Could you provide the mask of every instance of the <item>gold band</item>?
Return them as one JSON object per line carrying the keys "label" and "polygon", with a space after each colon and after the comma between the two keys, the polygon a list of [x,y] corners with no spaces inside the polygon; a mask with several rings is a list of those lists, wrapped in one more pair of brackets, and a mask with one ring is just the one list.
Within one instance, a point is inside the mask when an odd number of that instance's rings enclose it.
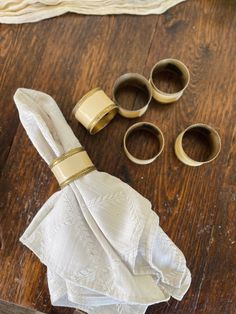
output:
{"label": "gold band", "polygon": [[96,170],[96,167],[94,166],[89,166],[91,167],[87,167],[87,168],[80,171],[69,178],[62,183],[60,185],[61,188],[65,187],[67,185],[72,182],[88,173],[90,173],[92,171]]}
{"label": "gold band", "polygon": [[[144,122],[141,122],[134,124],[127,130],[123,139],[123,146],[126,156],[133,162],[137,164],[144,165],[149,164],[156,160],[156,159],[162,152],[164,148],[164,138],[163,134],[159,128],[153,124],[152,123]],[[158,153],[153,157],[149,159],[143,160],[145,159],[140,159],[135,157],[128,151],[127,146],[127,140],[131,133],[132,133],[137,130],[145,130],[155,135],[157,139],[158,149]]]}
{"label": "gold band", "polygon": [[114,103],[100,88],[95,88],[89,92],[81,98],[81,100],[77,103],[72,112],[77,120],[91,133],[89,134],[95,134],[101,130],[113,119],[116,114],[118,110],[117,106]]}
{"label": "gold band", "polygon": [[[113,97],[118,107],[119,114],[124,117],[129,118],[134,118],[141,117],[147,110],[150,102],[152,98],[152,89],[150,84],[146,78],[139,74],[135,73],[126,73],[118,78],[115,83],[113,89]],[[118,97],[119,92],[121,88],[128,87],[128,86],[132,86],[137,88],[147,94],[147,101],[145,105],[141,108],[137,110],[128,110],[124,108],[119,104]]]}
{"label": "gold band", "polygon": [[[159,102],[162,103],[171,103],[176,101],[182,96],[184,91],[187,87],[189,83],[190,79],[190,74],[188,69],[185,64],[178,60],[174,59],[163,59],[155,64],[151,71],[150,78],[149,82],[150,81],[152,88],[153,98]],[[155,85],[154,81],[154,77],[158,77],[158,72],[160,72],[161,71],[169,71],[174,72],[179,75],[181,81],[183,86],[182,89],[177,92],[173,93],[169,93],[162,91]]]}
{"label": "gold band", "polygon": [[[180,133],[176,139],[175,144],[175,152],[178,159],[183,163],[189,166],[195,167],[198,166],[208,163],[214,160],[219,155],[221,148],[221,140],[219,135],[217,131],[211,127],[205,124],[199,123],[190,126]],[[198,161],[194,160],[187,155],[184,150],[182,141],[185,134],[192,129],[194,129],[200,133],[207,137],[211,149],[211,153],[206,161]]]}
{"label": "gold band", "polygon": [[75,154],[81,152],[85,150],[83,147],[79,147],[77,148],[71,149],[71,150],[66,153],[65,153],[59,157],[55,159],[54,160],[49,166],[51,170],[54,166],[55,166],[62,161]]}
{"label": "gold band", "polygon": [[62,187],[63,187],[71,182],[84,175],[96,169],[86,152],[82,147],[80,147],[71,150],[58,158],[56,158],[50,166],[51,171],[52,171],[56,178],[61,188]]}

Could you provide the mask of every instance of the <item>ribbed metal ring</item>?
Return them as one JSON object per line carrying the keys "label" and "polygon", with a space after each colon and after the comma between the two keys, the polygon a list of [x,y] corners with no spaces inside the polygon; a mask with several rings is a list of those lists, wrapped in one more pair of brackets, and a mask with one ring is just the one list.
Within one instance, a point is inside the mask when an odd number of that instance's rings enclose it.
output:
{"label": "ribbed metal ring", "polygon": [[114,118],[117,113],[118,109],[112,100],[106,95],[104,91],[99,88],[94,88],[81,98],[81,100],[77,103],[72,112],[77,120],[88,130],[90,134],[95,134],[101,130]]}

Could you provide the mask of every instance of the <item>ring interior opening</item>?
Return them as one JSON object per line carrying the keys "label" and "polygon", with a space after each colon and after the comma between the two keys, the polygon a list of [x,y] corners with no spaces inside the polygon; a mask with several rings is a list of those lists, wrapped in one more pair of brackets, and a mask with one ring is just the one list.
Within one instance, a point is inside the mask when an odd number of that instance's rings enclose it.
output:
{"label": "ring interior opening", "polygon": [[114,118],[117,112],[117,108],[113,108],[112,110],[105,114],[93,128],[91,131],[91,134],[95,134],[102,129],[107,125],[108,125],[110,121]]}
{"label": "ring interior opening", "polygon": [[183,137],[182,145],[185,152],[190,158],[196,161],[202,162],[206,162],[211,160],[215,157],[216,157],[219,151],[219,145],[220,145],[218,137],[212,130],[208,129],[207,128],[198,126],[187,130]]}
{"label": "ring interior opening", "polygon": [[183,72],[179,67],[174,64],[170,63],[166,63],[168,64],[158,65],[158,67],[153,71],[152,78],[153,84],[155,85],[157,89],[165,93],[170,93],[168,94],[176,93],[180,91],[186,86],[187,80]]}
{"label": "ring interior opening", "polygon": [[148,126],[143,126],[141,127],[136,129],[132,131],[131,132],[127,137],[126,142],[126,146],[130,154],[136,158],[142,160],[147,160],[152,158],[156,156],[160,151],[163,145],[161,138],[159,137],[159,133],[155,132],[153,129]]}
{"label": "ring interior opening", "polygon": [[151,94],[144,82],[135,80],[136,79],[131,79],[120,83],[119,84],[115,90],[114,95],[116,102],[123,108],[129,110],[138,110],[143,107],[147,105],[151,98]]}

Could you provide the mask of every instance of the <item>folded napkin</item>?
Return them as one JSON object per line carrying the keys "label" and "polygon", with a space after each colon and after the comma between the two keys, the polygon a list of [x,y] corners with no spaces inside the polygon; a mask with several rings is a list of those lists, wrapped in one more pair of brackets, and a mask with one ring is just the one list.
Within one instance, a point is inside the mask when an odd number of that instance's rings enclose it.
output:
{"label": "folded napkin", "polygon": [[[38,212],[20,239],[26,246],[32,250],[47,267],[48,282],[51,299],[53,305],[73,307],[79,308],[91,314],[144,314],[148,305],[169,300],[170,296],[180,301],[191,283],[191,277],[183,254],[168,237],[159,225],[159,218],[151,208],[150,202],[128,185],[117,178],[106,173],[94,170],[71,183],[51,196]],[[70,150],[81,146],[62,114],[55,101],[47,94],[37,91],[19,88],[15,93],[14,99],[20,115],[20,119],[29,137],[43,159],[49,164],[57,157]]]}
{"label": "folded napkin", "polygon": [[22,23],[33,22],[61,15],[68,12],[83,14],[97,15],[114,14],[134,14],[138,15],[155,14],[161,14],[171,7],[185,0],[107,0],[24,0],[20,1],[10,0],[0,1],[0,23]]}

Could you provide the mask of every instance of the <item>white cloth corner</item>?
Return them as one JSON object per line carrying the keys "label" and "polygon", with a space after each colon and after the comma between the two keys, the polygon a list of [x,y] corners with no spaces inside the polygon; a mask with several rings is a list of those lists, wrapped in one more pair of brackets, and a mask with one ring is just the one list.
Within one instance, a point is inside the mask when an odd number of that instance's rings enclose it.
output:
{"label": "white cloth corner", "polygon": [[[169,300],[171,296],[180,301],[188,289],[191,281],[191,276],[182,253],[161,229],[158,216],[152,211],[150,202],[129,186],[117,178],[106,173],[95,170],[78,179],[51,196],[38,212],[20,239],[28,248],[32,250],[47,267],[49,291],[53,305],[65,306],[79,308],[91,314],[144,314],[148,305]],[[57,157],[71,149],[81,146],[62,114],[54,100],[48,95],[37,91],[21,88],[15,93],[14,98],[23,125],[30,139],[44,160],[49,164]]]}
{"label": "white cloth corner", "polygon": [[23,23],[36,22],[45,19],[61,15],[70,12],[80,14],[98,15],[117,14],[133,14],[137,15],[160,14],[164,12],[173,6],[186,0],[107,0],[23,0],[19,1],[11,0],[0,1],[0,23]]}

